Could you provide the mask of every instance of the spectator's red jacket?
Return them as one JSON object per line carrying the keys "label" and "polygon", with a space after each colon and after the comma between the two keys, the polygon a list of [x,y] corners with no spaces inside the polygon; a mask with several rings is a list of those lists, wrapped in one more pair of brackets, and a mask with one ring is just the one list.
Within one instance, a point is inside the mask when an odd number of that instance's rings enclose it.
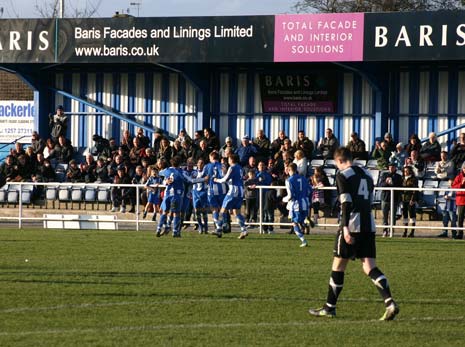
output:
{"label": "spectator's red jacket", "polygon": [[[462,169],[461,171],[460,171],[460,172],[455,178],[452,185],[452,188],[457,188],[457,189],[461,188],[465,188],[465,176]],[[457,191],[456,194],[456,205],[459,206],[465,206],[465,190],[464,192],[460,191],[461,192]]]}

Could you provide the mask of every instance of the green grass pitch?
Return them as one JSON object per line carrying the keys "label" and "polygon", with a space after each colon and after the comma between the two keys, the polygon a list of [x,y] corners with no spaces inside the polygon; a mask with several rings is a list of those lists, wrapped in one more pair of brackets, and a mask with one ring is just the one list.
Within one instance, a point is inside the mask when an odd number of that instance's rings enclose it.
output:
{"label": "green grass pitch", "polygon": [[238,240],[235,233],[219,238],[185,232],[180,240],[168,236],[156,239],[153,233],[129,231],[50,231],[39,229],[0,229],[0,346],[312,346],[463,346],[465,342],[465,243],[460,241],[429,239],[378,239],[378,264],[389,279],[393,294],[402,310],[394,322],[378,322],[384,308],[376,288],[362,272],[360,262],[350,263],[338,306],[338,317],[334,319],[312,317],[307,313],[308,307],[317,307],[325,302],[332,254],[333,237],[318,235],[309,237],[310,248],[300,249],[298,238],[288,235],[250,235],[246,240]]}

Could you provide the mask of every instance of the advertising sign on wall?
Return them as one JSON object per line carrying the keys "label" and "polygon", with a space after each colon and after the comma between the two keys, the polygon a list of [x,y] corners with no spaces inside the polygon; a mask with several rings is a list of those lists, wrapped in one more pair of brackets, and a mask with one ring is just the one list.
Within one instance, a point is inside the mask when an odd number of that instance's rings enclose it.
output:
{"label": "advertising sign on wall", "polygon": [[379,14],[365,14],[365,46],[364,61],[387,61],[404,60],[408,61],[449,60],[463,60],[465,56],[465,11],[438,11],[434,12],[415,12],[391,14],[387,13]]}
{"label": "advertising sign on wall", "polygon": [[333,113],[337,111],[337,93],[338,87],[337,82],[337,78],[334,73],[328,72],[319,74],[315,73],[301,74],[294,74],[290,73],[284,74],[262,74],[260,78],[261,94],[264,113]]}
{"label": "advertising sign on wall", "polygon": [[340,14],[316,14],[294,15],[277,15],[275,21],[275,41],[274,45],[275,49],[274,58],[276,62],[317,62],[346,61],[361,61],[363,57],[364,13],[342,13]]}
{"label": "advertising sign on wall", "polygon": [[34,128],[34,120],[35,112],[34,101],[0,101],[0,143],[9,143],[23,136],[31,136]]}
{"label": "advertising sign on wall", "polygon": [[55,21],[48,19],[30,19],[26,20],[16,19],[11,20],[0,20],[0,62],[7,63],[34,63],[53,62],[55,58],[54,55],[55,33]]}
{"label": "advertising sign on wall", "polygon": [[273,61],[273,46],[274,16],[237,16],[235,17],[188,17],[166,18],[137,18],[87,19],[83,20],[75,19],[66,19],[59,22],[59,54],[61,61],[70,62],[119,62],[123,63],[132,62],[230,62]]}

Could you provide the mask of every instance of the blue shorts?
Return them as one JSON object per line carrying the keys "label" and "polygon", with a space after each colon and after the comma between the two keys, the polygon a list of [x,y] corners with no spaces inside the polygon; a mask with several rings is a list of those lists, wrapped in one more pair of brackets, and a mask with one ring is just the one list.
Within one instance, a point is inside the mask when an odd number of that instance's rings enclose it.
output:
{"label": "blue shorts", "polygon": [[240,210],[241,207],[243,202],[243,198],[241,197],[234,197],[231,195],[226,195],[223,201],[222,206],[225,210],[229,210],[233,209]]}
{"label": "blue shorts", "polygon": [[178,213],[180,212],[182,207],[182,203],[181,196],[177,195],[173,196],[165,196],[161,205],[161,209],[166,212],[166,211],[171,212]]}
{"label": "blue shorts", "polygon": [[193,205],[194,209],[197,209],[208,208],[209,204],[208,203],[208,199],[207,194],[203,194],[199,195],[193,195]]}
{"label": "blue shorts", "polygon": [[225,197],[225,195],[208,195],[208,205],[212,208],[218,208],[222,207],[223,201]]}
{"label": "blue shorts", "polygon": [[300,224],[304,223],[304,221],[308,216],[308,211],[304,211],[304,210],[297,211],[291,210],[290,213],[291,221],[294,223]]}
{"label": "blue shorts", "polygon": [[159,205],[161,201],[159,194],[160,193],[155,193],[149,192],[148,195],[148,202],[153,204],[155,205]]}

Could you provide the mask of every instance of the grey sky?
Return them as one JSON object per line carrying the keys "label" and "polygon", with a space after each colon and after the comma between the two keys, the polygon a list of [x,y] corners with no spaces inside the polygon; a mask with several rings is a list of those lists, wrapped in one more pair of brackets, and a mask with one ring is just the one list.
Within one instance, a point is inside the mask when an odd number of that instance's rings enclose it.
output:
{"label": "grey sky", "polygon": [[[83,8],[88,4],[95,5],[100,3],[97,14],[98,17],[110,17],[117,11],[126,13],[128,9],[132,15],[137,16],[137,7],[129,3],[140,3],[139,9],[140,15],[145,17],[168,16],[193,16],[236,15],[252,15],[273,14],[292,13],[292,5],[298,0],[65,0],[65,17],[66,15],[66,7]],[[52,3],[57,0],[0,0],[0,8],[4,9],[2,18],[32,18],[39,17],[37,6],[43,7],[47,4]]]}

